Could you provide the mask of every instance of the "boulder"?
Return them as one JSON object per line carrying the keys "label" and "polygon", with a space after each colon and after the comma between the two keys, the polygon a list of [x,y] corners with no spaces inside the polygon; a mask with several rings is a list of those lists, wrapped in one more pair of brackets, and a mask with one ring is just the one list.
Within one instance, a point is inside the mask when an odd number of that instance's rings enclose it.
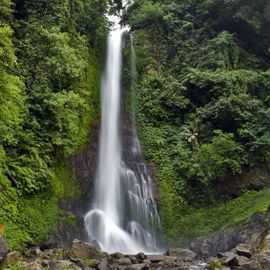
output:
{"label": "boulder", "polygon": [[96,248],[96,247],[88,243],[75,239],[73,242],[71,247],[68,253],[69,256],[74,257],[78,257],[84,259],[89,259],[89,258],[93,259],[98,257],[99,253]]}
{"label": "boulder", "polygon": [[160,255],[147,255],[147,259],[153,263],[157,263],[165,260],[165,259],[169,257],[170,256]]}
{"label": "boulder", "polygon": [[60,269],[74,269],[74,265],[71,261],[65,260],[59,260],[57,263],[57,268]]}
{"label": "boulder", "polygon": [[239,266],[238,270],[257,270],[259,269],[257,263],[253,261],[249,261],[248,263],[243,264],[240,266]]}
{"label": "boulder", "polygon": [[122,265],[131,265],[132,264],[131,259],[127,257],[122,257],[124,258],[120,258],[118,261],[119,264]]}
{"label": "boulder", "polygon": [[8,253],[8,247],[6,241],[2,238],[4,237],[0,236],[0,262],[2,262],[5,258]]}
{"label": "boulder", "polygon": [[41,251],[40,247],[36,246],[30,248],[30,253],[36,256],[40,256],[42,252]]}
{"label": "boulder", "polygon": [[177,248],[173,249],[169,249],[167,252],[167,255],[174,257],[176,257],[184,261],[189,262],[193,261],[196,257],[196,253],[195,253],[189,249],[186,249]]}
{"label": "boulder", "polygon": [[137,259],[142,260],[146,259],[146,255],[145,254],[141,252],[141,253],[136,254],[135,256]]}
{"label": "boulder", "polygon": [[142,261],[144,262],[142,263],[149,265],[150,266],[151,265],[151,261],[147,259],[146,259]]}
{"label": "boulder", "polygon": [[247,257],[241,256],[237,256],[237,261],[239,266],[245,265],[249,263],[250,263],[250,261]]}
{"label": "boulder", "polygon": [[218,257],[222,263],[223,264],[227,266],[238,266],[238,262],[237,257],[238,257],[235,253],[231,252],[226,252],[222,253],[218,253]]}
{"label": "boulder", "polygon": [[177,258],[175,257],[168,257],[163,260],[163,265],[167,267],[172,267],[177,266]]}
{"label": "boulder", "polygon": [[128,270],[143,270],[150,269],[144,264],[134,264],[129,266],[125,269]]}
{"label": "boulder", "polygon": [[270,250],[267,251],[259,253],[256,257],[257,261],[257,262],[259,265],[261,270],[269,270],[270,268]]}
{"label": "boulder", "polygon": [[110,254],[111,257],[117,259],[123,258],[125,256],[123,254],[119,252],[115,252],[115,253]]}
{"label": "boulder", "polygon": [[130,257],[132,264],[140,263],[138,262],[140,262],[144,260],[140,260],[135,257],[136,256],[132,256]]}
{"label": "boulder", "polygon": [[243,256],[249,258],[252,256],[252,247],[250,245],[246,244],[240,244],[236,246],[236,251],[239,256]]}
{"label": "boulder", "polygon": [[99,270],[112,270],[112,269],[109,264],[107,259],[105,258],[103,259],[102,260],[98,265],[97,268]]}

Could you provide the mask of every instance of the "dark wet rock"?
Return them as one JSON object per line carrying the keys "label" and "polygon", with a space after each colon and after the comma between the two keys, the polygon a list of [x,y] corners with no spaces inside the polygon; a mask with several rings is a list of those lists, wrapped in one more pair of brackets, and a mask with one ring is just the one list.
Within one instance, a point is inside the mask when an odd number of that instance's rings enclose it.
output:
{"label": "dark wet rock", "polygon": [[227,266],[233,266],[231,267],[238,266],[238,263],[237,256],[230,256],[232,257],[228,257],[228,258],[224,260],[224,264]]}
{"label": "dark wet rock", "polygon": [[8,253],[8,246],[6,242],[3,238],[4,237],[0,236],[0,262],[2,262],[5,258]]}
{"label": "dark wet rock", "polygon": [[107,259],[105,258],[103,259],[102,260],[98,265],[97,268],[99,270],[112,270],[111,266],[109,264]]}
{"label": "dark wet rock", "polygon": [[41,251],[43,251],[49,249],[57,249],[55,248],[59,247],[59,241],[58,237],[54,234],[48,234],[47,239],[39,244],[39,247]]}
{"label": "dark wet rock", "polygon": [[216,192],[222,196],[227,195],[233,198],[235,198],[242,194],[243,190],[261,190],[269,185],[269,177],[270,171],[267,165],[262,164],[254,168],[244,169],[240,175],[235,175],[232,173],[228,173],[222,177],[215,184],[214,182]]}
{"label": "dark wet rock", "polygon": [[240,244],[236,246],[236,251],[238,255],[243,256],[249,258],[252,256],[252,246],[247,244]]}
{"label": "dark wet rock", "polygon": [[125,256],[123,254],[119,252],[115,252],[115,253],[109,255],[112,257],[118,259],[122,258]]}
{"label": "dark wet rock", "polygon": [[246,265],[246,264],[250,263],[250,259],[244,256],[237,256],[237,260],[238,266]]}
{"label": "dark wet rock", "polygon": [[131,256],[130,259],[133,264],[135,264],[142,261],[144,260],[140,260],[135,257],[136,256]]}
{"label": "dark wet rock", "polygon": [[97,251],[96,247],[92,245],[82,241],[75,239],[73,242],[71,247],[68,253],[69,256],[73,257],[77,257],[85,259],[93,258],[97,258],[99,256],[99,252]]}
{"label": "dark wet rock", "polygon": [[139,253],[135,255],[136,258],[142,260],[146,259],[146,255],[143,253]]}
{"label": "dark wet rock", "polygon": [[[78,260],[73,263],[78,267],[80,268],[78,269],[87,270],[94,269],[89,267],[88,267],[85,262],[82,261],[82,260]],[[93,262],[91,266],[93,265],[94,267]]]}
{"label": "dark wet rock", "polygon": [[[76,215],[76,224],[70,224],[63,219],[59,222],[58,227],[59,239],[58,241],[60,246],[64,248],[69,248],[72,244],[73,239],[77,238],[83,241],[88,241],[88,235],[85,228],[84,219],[84,215],[89,209],[89,201],[91,201],[93,196],[93,190],[98,158],[98,151],[100,127],[100,121],[98,120],[91,125],[91,134],[88,145],[82,150],[69,157],[68,166],[75,176],[76,184],[77,182],[80,190],[80,198],[67,198],[58,204],[59,208],[67,215]],[[100,247],[94,239],[90,239],[91,244],[94,245],[100,252]]]}
{"label": "dark wet rock", "polygon": [[118,262],[120,265],[131,265],[132,263],[130,258],[126,257],[123,257],[119,259]]}
{"label": "dark wet rock", "polygon": [[239,256],[232,252],[225,252],[223,253],[218,253],[218,257],[222,264],[228,266],[238,266],[238,262],[237,257]]}
{"label": "dark wet rock", "polygon": [[238,245],[242,243],[249,243],[255,246],[259,244],[261,240],[258,237],[264,233],[265,231],[264,221],[265,219],[264,215],[260,214],[256,214],[250,219],[249,223],[241,228],[233,229],[226,230],[217,232],[205,237],[201,237],[196,239],[189,244],[187,246],[200,257],[210,257],[210,256],[214,257],[220,252],[224,252],[230,250]]}
{"label": "dark wet rock", "polygon": [[147,259],[154,263],[157,263],[163,261],[170,256],[160,255],[147,255]]}
{"label": "dark wet rock", "polygon": [[[40,256],[42,252],[39,246],[34,246],[30,248],[30,253],[37,256]],[[49,250],[48,248],[47,250]],[[53,253],[53,250],[52,251]]]}
{"label": "dark wet rock", "polygon": [[149,269],[148,266],[147,266],[144,264],[134,264],[129,266],[125,269],[128,270],[145,270]]}
{"label": "dark wet rock", "polygon": [[194,252],[189,249],[186,249],[177,248],[173,249],[169,249],[167,252],[167,255],[174,257],[176,257],[180,259],[181,260],[188,262],[193,261],[196,257],[197,256],[195,252]]}
{"label": "dark wet rock", "polygon": [[217,255],[218,258],[222,260],[226,259],[227,258],[232,256],[236,256],[237,255],[233,252],[229,251],[227,252],[219,252]]}

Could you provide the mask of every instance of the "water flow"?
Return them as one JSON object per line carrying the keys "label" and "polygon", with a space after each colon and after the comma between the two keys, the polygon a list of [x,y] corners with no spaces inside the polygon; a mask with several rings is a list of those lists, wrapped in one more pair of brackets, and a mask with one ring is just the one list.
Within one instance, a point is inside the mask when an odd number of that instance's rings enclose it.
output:
{"label": "water flow", "polygon": [[[116,29],[110,32],[108,39],[108,45],[106,67],[102,83],[102,120],[99,159],[99,163],[95,187],[95,195],[92,209],[86,214],[85,219],[86,228],[90,239],[97,241],[102,250],[109,252],[120,252],[133,254],[139,252],[158,252],[159,220],[154,199],[152,193],[152,180],[143,161],[140,146],[135,127],[135,120],[130,119],[131,125],[127,132],[127,136],[126,142],[122,144],[120,137],[120,129],[121,121],[124,117],[120,117],[121,105],[121,80],[122,58],[122,36],[126,29]],[[132,73],[135,73],[135,56],[134,49],[132,49]]]}

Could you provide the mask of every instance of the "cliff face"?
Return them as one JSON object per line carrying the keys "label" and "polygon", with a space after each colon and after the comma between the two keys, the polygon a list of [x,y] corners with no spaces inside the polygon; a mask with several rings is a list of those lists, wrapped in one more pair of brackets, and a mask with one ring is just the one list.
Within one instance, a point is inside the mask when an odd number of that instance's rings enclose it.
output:
{"label": "cliff face", "polygon": [[[59,223],[58,228],[60,236],[60,242],[62,246],[67,247],[70,245],[75,238],[87,241],[87,236],[84,224],[84,216],[89,209],[90,209],[94,194],[94,189],[97,166],[98,166],[99,145],[100,125],[100,120],[98,119],[91,125],[91,135],[89,139],[89,142],[85,148],[77,152],[69,158],[69,167],[74,175],[75,181],[78,185],[80,192],[79,198],[68,198],[59,204],[59,208],[69,215],[76,215],[76,224],[70,224],[64,220]],[[134,171],[136,177],[140,178],[139,174],[143,171],[145,177],[149,176],[154,180],[154,173],[152,167],[147,165],[141,152],[134,152],[134,144],[139,144],[132,118],[127,111],[125,107],[125,103],[122,99],[121,107],[120,126],[120,137],[122,148],[122,158],[125,162],[126,166]],[[159,201],[160,198],[159,191],[156,181],[153,181],[150,188],[152,188],[154,200]],[[136,146],[140,149],[139,145]]]}
{"label": "cliff face", "polygon": [[63,212],[64,214],[73,216],[74,220],[72,224],[64,219],[59,222],[58,229],[60,240],[60,245],[64,247],[69,247],[75,238],[87,241],[88,239],[84,223],[84,215],[90,208],[94,190],[94,186],[96,171],[98,160],[99,143],[100,125],[100,121],[96,120],[91,127],[91,133],[88,144],[84,149],[77,152],[69,158],[68,166],[74,176],[74,180],[77,184],[79,189],[79,196],[76,198],[67,198],[63,201],[59,203],[59,207]]}
{"label": "cliff face", "polygon": [[[254,213],[264,211],[268,201],[266,195],[269,191],[269,155],[270,151],[269,120],[269,51],[265,44],[269,44],[269,36],[265,36],[269,30],[270,20],[265,11],[269,9],[269,4],[262,0],[257,2],[236,0],[232,2],[222,0],[204,1],[189,0],[181,1],[137,1],[126,10],[123,20],[130,25],[134,37],[137,57],[137,67],[139,76],[136,97],[139,133],[147,160],[152,160],[159,168],[156,176],[159,182],[161,197],[160,215],[166,240],[170,243],[180,242],[185,238],[204,235],[226,226],[231,226],[243,222]],[[246,202],[252,198],[254,202],[248,208]],[[223,220],[225,212],[229,221]],[[260,44],[254,41],[260,36]]]}

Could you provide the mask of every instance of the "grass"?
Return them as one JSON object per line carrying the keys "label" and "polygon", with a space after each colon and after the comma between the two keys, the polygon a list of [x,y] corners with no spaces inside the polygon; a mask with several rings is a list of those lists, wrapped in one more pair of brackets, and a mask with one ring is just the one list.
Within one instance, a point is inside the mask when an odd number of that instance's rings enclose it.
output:
{"label": "grass", "polygon": [[165,232],[165,240],[169,243],[181,243],[188,239],[196,237],[203,236],[218,230],[222,230],[243,224],[248,221],[249,218],[256,213],[265,213],[270,202],[270,188],[259,191],[248,191],[238,198],[229,200],[225,202],[214,205],[208,208],[203,208],[191,211],[189,214],[183,215],[179,213],[175,217],[175,221],[170,228],[167,228]]}

